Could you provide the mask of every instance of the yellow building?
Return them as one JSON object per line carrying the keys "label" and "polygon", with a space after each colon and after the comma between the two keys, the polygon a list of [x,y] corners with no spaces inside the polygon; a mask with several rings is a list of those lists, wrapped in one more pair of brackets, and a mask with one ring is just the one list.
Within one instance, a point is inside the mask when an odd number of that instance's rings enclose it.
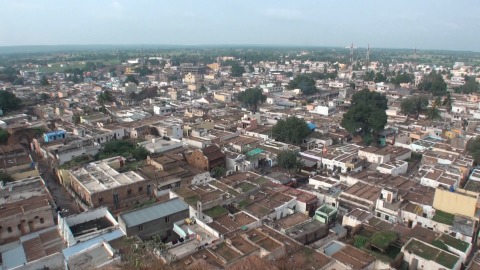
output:
{"label": "yellow building", "polygon": [[211,69],[215,71],[218,71],[220,69],[220,65],[217,63],[214,63],[206,65]]}
{"label": "yellow building", "polygon": [[433,203],[433,207],[438,210],[453,214],[459,214],[474,218],[478,218],[475,215],[477,208],[477,202],[479,197],[479,193],[465,190],[461,189],[457,189],[453,192],[448,190],[437,188],[435,194]]}

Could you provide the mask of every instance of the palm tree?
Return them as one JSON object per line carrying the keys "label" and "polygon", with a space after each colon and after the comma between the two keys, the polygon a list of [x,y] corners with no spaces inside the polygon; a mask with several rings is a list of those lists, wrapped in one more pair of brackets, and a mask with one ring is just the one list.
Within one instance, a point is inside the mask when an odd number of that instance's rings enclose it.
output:
{"label": "palm tree", "polygon": [[427,111],[427,119],[431,120],[432,121],[436,120],[441,119],[441,116],[438,107],[442,104],[441,99],[439,96],[433,103],[431,108]]}
{"label": "palm tree", "polygon": [[452,100],[451,95],[449,92],[445,97],[442,103],[442,105],[446,107],[447,112],[451,112],[452,108]]}

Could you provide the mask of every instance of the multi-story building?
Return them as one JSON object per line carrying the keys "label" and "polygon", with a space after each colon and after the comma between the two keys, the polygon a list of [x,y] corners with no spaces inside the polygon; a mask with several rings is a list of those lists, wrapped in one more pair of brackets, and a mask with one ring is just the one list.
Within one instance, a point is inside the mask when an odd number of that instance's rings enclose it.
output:
{"label": "multi-story building", "polygon": [[54,206],[52,198],[41,177],[35,177],[35,178],[20,180],[8,183],[5,185],[0,185],[0,244],[7,243],[17,240],[22,236],[27,234],[47,228],[54,225]]}
{"label": "multi-story building", "polygon": [[91,163],[81,168],[69,170],[68,176],[68,180],[64,180],[71,188],[81,202],[90,208],[95,208],[101,206],[107,206],[111,209],[119,209],[127,207],[131,205],[149,199],[153,194],[150,180],[144,178],[133,171],[129,171],[121,173],[116,170],[123,168],[126,160],[122,157],[115,157]]}

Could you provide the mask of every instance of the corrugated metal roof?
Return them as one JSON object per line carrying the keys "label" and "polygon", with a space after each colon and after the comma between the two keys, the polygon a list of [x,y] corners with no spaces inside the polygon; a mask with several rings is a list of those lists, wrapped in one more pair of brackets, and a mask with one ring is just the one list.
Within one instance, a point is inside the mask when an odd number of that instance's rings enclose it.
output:
{"label": "corrugated metal roof", "polygon": [[125,223],[127,227],[131,227],[135,226],[155,220],[181,211],[188,210],[188,205],[178,198],[175,198],[168,201],[163,202],[152,205],[136,210],[131,211],[120,215],[120,217]]}

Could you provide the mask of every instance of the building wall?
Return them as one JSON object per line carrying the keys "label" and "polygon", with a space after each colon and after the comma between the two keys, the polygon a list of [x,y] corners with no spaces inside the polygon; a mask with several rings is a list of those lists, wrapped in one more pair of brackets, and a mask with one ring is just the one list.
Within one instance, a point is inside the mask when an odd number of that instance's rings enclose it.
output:
{"label": "building wall", "polygon": [[126,232],[127,236],[131,236],[136,235],[142,239],[147,239],[155,235],[158,235],[162,238],[168,236],[168,231],[170,231],[170,234],[174,234],[173,229],[173,225],[175,222],[183,220],[189,217],[189,212],[187,208],[186,210],[172,214],[173,215],[168,216],[169,219],[167,223],[166,216],[149,222],[144,223],[140,225],[131,227],[127,227],[121,216],[119,216],[119,224],[120,228]]}
{"label": "building wall", "polygon": [[[111,189],[104,190],[96,193],[91,193],[84,188],[73,175],[70,174],[71,188],[83,201],[84,203],[93,208],[102,206],[106,206],[110,209],[116,209],[125,207],[133,204],[138,201],[141,202],[148,199],[154,195],[153,186],[152,182],[148,180],[141,181],[128,185],[121,186]],[[118,194],[118,204],[115,208],[114,198],[114,194]],[[148,185],[150,188],[150,194],[147,194]],[[129,189],[131,192],[129,195]]]}
{"label": "building wall", "polygon": [[[4,241],[7,242],[11,241],[16,240],[21,236],[37,231],[50,227],[55,225],[53,213],[53,209],[50,207],[43,207],[43,208],[31,210],[24,213],[19,213],[15,215],[6,217],[0,217],[0,243]],[[11,231],[9,233],[9,227]]]}
{"label": "building wall", "polygon": [[367,161],[374,163],[382,164],[387,162],[390,161],[390,154],[383,155],[374,153],[371,153],[367,151],[360,150],[359,149],[358,154],[359,157],[367,159]]}
{"label": "building wall", "polygon": [[187,162],[193,167],[205,170],[209,170],[211,169],[209,165],[208,159],[206,158],[201,150],[196,150],[187,158]]}
{"label": "building wall", "polygon": [[[457,189],[454,193],[448,190],[436,189],[433,204],[434,208],[448,213],[464,215],[470,217],[475,217],[477,199],[478,197],[478,193]],[[472,196],[468,196],[461,194],[464,193],[472,194]]]}

